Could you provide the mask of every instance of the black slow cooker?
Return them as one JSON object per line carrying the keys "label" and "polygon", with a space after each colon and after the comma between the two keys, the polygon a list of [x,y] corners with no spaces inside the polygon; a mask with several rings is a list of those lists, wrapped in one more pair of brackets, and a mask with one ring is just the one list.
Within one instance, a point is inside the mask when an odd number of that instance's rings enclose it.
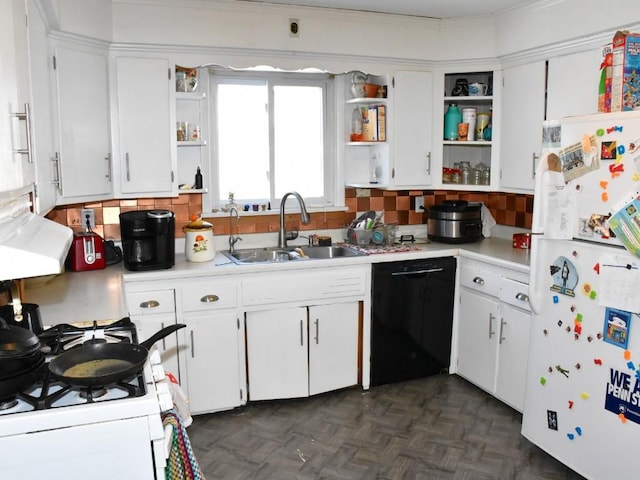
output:
{"label": "black slow cooker", "polygon": [[482,234],[481,203],[472,203],[462,200],[446,200],[439,204],[434,205],[428,208],[428,238],[434,241],[446,243],[472,243],[482,238]]}

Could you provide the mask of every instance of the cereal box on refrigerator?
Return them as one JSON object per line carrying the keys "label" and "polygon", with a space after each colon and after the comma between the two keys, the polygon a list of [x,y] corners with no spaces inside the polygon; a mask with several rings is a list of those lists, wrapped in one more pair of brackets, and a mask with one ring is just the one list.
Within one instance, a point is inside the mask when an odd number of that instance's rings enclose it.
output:
{"label": "cereal box on refrigerator", "polygon": [[613,57],[612,74],[611,97],[611,112],[633,110],[640,107],[640,34],[623,31],[619,31],[614,35],[613,42]]}

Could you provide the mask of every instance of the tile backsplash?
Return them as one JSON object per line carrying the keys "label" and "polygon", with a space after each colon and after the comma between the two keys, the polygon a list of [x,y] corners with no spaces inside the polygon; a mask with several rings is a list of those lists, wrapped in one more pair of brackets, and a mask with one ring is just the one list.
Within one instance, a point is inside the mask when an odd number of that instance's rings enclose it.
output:
{"label": "tile backsplash", "polygon": [[[530,229],[533,209],[533,195],[492,192],[472,192],[441,190],[413,190],[395,191],[347,188],[345,194],[346,212],[319,212],[311,213],[311,222],[307,225],[299,224],[299,215],[287,214],[285,220],[288,229],[295,228],[302,230],[336,229],[346,226],[356,217],[357,213],[369,210],[385,211],[385,222],[409,225],[426,223],[427,217],[426,211],[422,213],[415,212],[415,198],[424,197],[425,209],[444,200],[465,200],[471,202],[483,202],[488,208],[499,225]],[[116,200],[59,206],[50,212],[47,217],[59,223],[69,226],[78,232],[84,229],[80,209],[87,208],[94,209],[96,226],[93,230],[104,238],[110,240],[120,240],[119,214],[124,211],[154,209],[168,209],[173,211],[176,217],[176,237],[184,237],[183,228],[194,215],[199,216],[202,212],[202,199],[200,194],[185,194],[172,198],[147,198]],[[279,227],[278,210],[274,210],[253,215],[242,216],[239,225],[240,233],[256,233],[277,232]],[[209,219],[214,225],[214,232],[218,234],[229,234],[229,217],[216,217]]]}

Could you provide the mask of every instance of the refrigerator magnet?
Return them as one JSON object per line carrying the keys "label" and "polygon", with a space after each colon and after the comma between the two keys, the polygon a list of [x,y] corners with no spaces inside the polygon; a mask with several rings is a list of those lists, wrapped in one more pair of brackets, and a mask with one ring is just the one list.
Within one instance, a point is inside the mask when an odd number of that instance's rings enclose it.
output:
{"label": "refrigerator magnet", "polygon": [[578,276],[576,268],[572,262],[567,257],[559,256],[550,267],[550,272],[552,277],[553,283],[550,289],[553,291],[570,296],[575,297],[575,288],[578,282]]}
{"label": "refrigerator magnet", "polygon": [[626,350],[627,348],[630,324],[631,320],[631,313],[626,311],[616,309],[607,307],[605,310],[605,316],[603,334],[604,341],[613,345],[617,346]]}

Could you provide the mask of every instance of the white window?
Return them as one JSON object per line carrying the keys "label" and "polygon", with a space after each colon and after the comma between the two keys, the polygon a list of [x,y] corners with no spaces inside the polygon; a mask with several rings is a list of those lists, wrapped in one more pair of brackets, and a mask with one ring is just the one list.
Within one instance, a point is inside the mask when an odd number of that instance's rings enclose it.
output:
{"label": "white window", "polygon": [[284,194],[291,191],[299,192],[308,204],[334,205],[335,151],[333,147],[334,99],[332,76],[324,74],[215,71],[211,78],[212,126],[214,131],[212,191],[214,202],[217,197],[219,204],[226,204],[229,192],[233,192],[237,203],[271,203],[275,209]]}

